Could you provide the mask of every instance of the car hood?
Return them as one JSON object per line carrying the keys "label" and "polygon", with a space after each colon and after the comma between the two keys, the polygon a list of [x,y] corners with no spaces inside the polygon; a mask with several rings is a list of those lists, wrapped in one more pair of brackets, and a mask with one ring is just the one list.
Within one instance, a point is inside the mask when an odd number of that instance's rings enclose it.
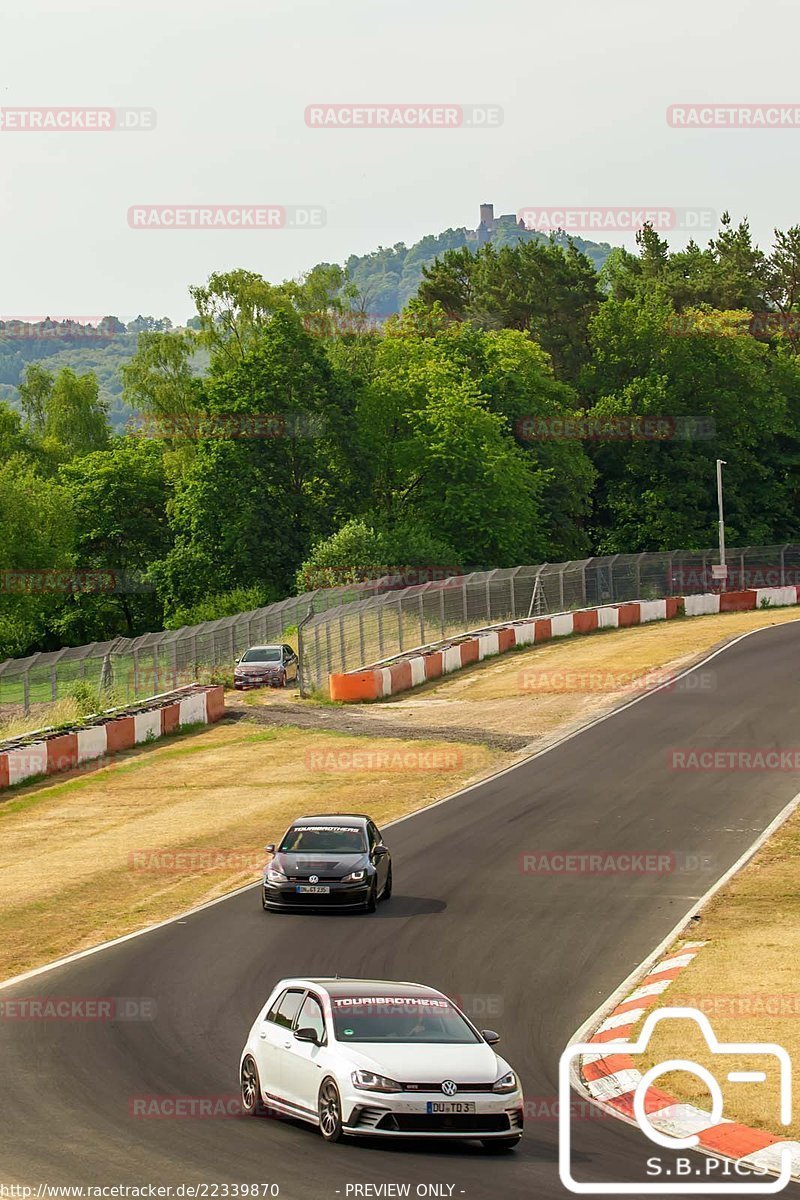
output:
{"label": "car hood", "polygon": [[485,1042],[474,1044],[408,1044],[345,1043],[339,1042],[345,1044],[355,1067],[361,1067],[389,1077],[398,1082],[440,1083],[447,1078],[457,1083],[493,1083],[512,1068]]}
{"label": "car hood", "polygon": [[334,854],[280,853],[275,854],[271,863],[286,874],[304,876],[315,874],[322,876],[342,878],[354,871],[367,867],[369,860],[367,853]]}
{"label": "car hood", "polygon": [[244,675],[261,674],[281,670],[283,665],[279,662],[250,662],[236,664],[235,673]]}

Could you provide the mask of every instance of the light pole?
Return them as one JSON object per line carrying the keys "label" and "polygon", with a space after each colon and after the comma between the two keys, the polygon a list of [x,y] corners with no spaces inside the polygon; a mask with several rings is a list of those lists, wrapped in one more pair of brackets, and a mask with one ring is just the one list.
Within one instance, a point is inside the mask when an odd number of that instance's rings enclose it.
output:
{"label": "light pole", "polygon": [[725,531],[724,520],[722,467],[727,464],[726,460],[718,459],[716,461],[717,489],[718,508],[719,554],[720,560],[719,564],[720,568],[719,574],[721,579],[723,590],[727,576],[725,553]]}

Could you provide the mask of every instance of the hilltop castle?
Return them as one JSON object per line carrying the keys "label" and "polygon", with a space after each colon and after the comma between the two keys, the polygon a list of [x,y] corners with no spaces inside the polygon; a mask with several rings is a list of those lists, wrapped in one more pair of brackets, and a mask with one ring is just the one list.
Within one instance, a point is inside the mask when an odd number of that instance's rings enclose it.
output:
{"label": "hilltop castle", "polygon": [[505,214],[498,217],[494,216],[494,207],[492,203],[481,203],[480,208],[480,223],[475,231],[468,231],[471,235],[470,240],[477,240],[479,246],[488,242],[501,223],[510,224],[519,229],[525,230],[525,225],[523,221],[517,218],[516,214]]}

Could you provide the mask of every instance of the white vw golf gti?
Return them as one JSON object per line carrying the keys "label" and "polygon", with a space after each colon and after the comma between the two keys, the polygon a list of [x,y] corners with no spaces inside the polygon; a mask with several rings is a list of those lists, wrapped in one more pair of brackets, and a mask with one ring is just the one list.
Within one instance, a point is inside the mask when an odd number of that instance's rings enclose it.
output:
{"label": "white vw golf gti", "polygon": [[326,1140],[336,1141],[347,1135],[417,1138],[479,1139],[488,1151],[512,1149],[520,1140],[523,1126],[523,1095],[515,1072],[492,1048],[500,1037],[490,1030],[478,1031],[450,1000],[437,990],[414,983],[337,979],[285,979],[278,984],[252,1026],[240,1060],[241,1099],[245,1113],[293,1117],[317,1126]]}

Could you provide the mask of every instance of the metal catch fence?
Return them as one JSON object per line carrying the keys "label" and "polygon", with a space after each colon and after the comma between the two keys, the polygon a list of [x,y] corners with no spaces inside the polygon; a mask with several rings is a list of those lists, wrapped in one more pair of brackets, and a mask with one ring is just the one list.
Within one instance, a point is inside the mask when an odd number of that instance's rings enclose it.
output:
{"label": "metal catch fence", "polygon": [[[719,590],[711,569],[718,551],[710,550],[620,555],[464,574],[397,589],[410,577],[408,571],[370,581],[313,591],[252,611],[193,626],[44,653],[0,663],[0,705],[30,708],[68,696],[77,682],[84,681],[114,705],[126,705],[195,681],[210,682],[231,672],[236,658],[251,644],[297,640],[289,631],[302,624],[302,680],[304,692],[324,689],[329,673],[355,669],[487,624],[606,603]],[[800,584],[800,543],[727,550],[729,589]]]}
{"label": "metal catch fence", "polygon": [[[385,593],[317,612],[304,627],[302,665],[304,691],[323,690],[329,674],[365,667],[458,634],[494,623],[609,603],[721,590],[711,566],[719,561],[717,549],[612,556],[471,573]],[[786,544],[727,550],[727,589],[781,586],[800,583],[800,544]]]}

